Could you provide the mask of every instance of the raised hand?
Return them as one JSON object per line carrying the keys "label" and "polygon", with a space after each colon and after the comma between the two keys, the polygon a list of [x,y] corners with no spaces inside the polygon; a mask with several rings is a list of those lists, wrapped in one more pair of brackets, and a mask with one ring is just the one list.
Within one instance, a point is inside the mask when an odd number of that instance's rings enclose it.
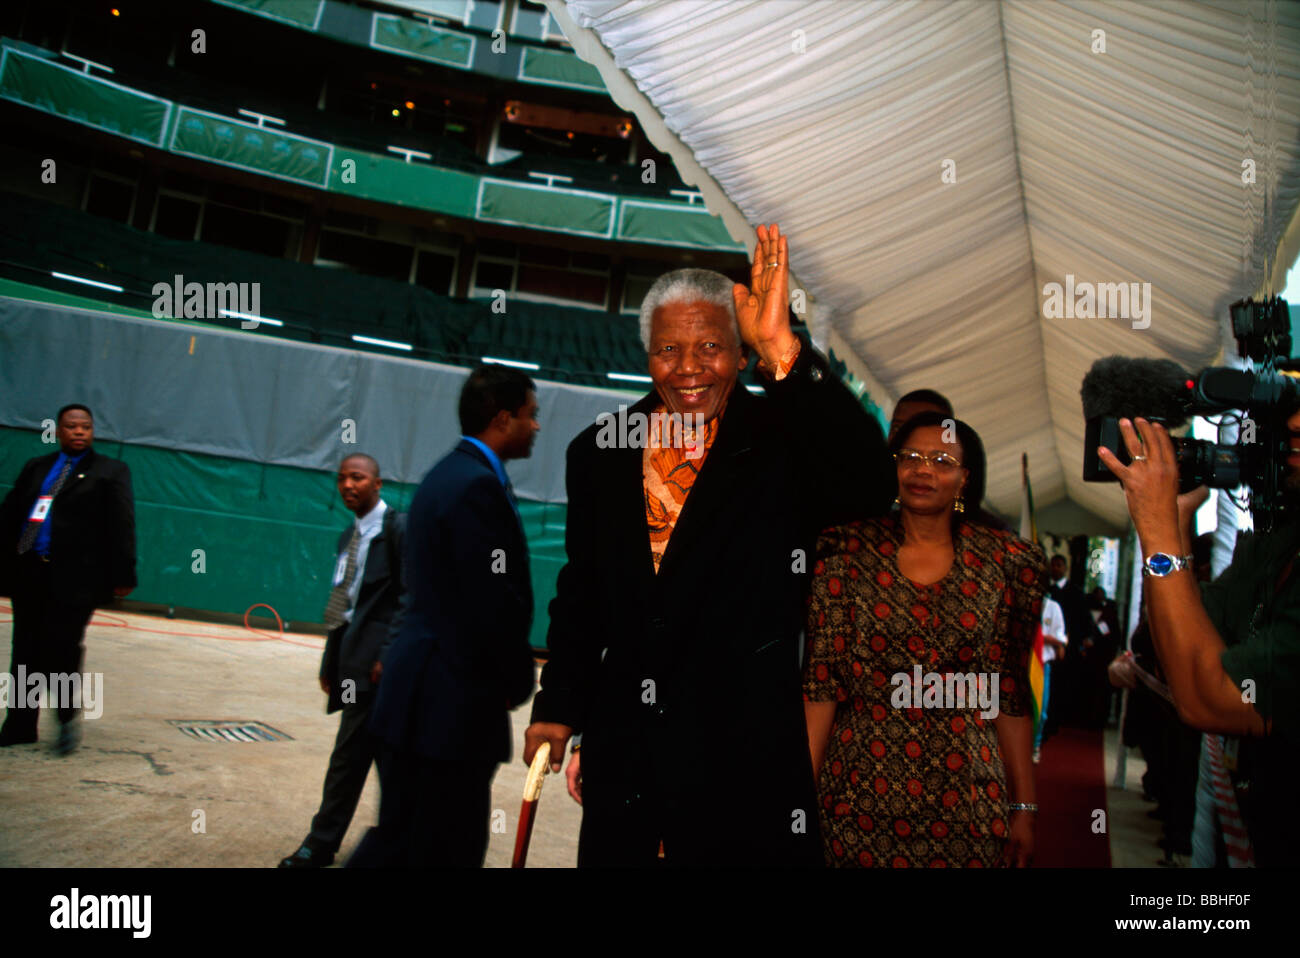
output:
{"label": "raised hand", "polygon": [[788,250],[786,237],[781,234],[778,224],[768,226],[758,225],[750,288],[737,283],[732,290],[742,338],[758,355],[759,359],[770,364],[780,360],[795,338],[790,328],[788,312],[789,292]]}
{"label": "raised hand", "polygon": [[[1180,549],[1178,494],[1179,471],[1173,442],[1164,426],[1141,418],[1131,420],[1124,418],[1119,421],[1120,432],[1132,460],[1129,466],[1123,466],[1110,450],[1099,447],[1099,459],[1122,483],[1131,517],[1141,540],[1144,552],[1167,551],[1173,553]],[[1191,504],[1191,497],[1184,502]]]}

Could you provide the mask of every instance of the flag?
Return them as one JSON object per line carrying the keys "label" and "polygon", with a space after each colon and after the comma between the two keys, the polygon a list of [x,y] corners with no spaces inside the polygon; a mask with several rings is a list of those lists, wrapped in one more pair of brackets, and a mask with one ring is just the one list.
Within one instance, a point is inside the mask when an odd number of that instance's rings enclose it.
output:
{"label": "flag", "polygon": [[[1033,729],[1036,738],[1042,718],[1042,712],[1045,675],[1043,660],[1043,642],[1041,616],[1035,626],[1032,655],[1029,664],[1029,678],[1033,701]],[[1038,545],[1038,539],[1026,453],[1022,453],[1022,503],[1020,529],[1020,537]]]}

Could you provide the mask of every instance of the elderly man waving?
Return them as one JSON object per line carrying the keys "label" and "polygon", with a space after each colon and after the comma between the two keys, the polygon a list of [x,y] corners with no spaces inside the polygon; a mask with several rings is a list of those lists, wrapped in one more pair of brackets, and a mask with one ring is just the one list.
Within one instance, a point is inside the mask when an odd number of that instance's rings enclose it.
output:
{"label": "elderly man waving", "polygon": [[[750,289],[709,270],[679,269],[656,280],[641,307],[641,330],[654,390],[630,409],[652,422],[647,441],[630,448],[606,448],[593,424],[570,444],[567,455],[567,557],[550,610],[549,653],[526,736],[525,763],[548,740],[557,764],[571,736],[582,733],[582,751],[570,760],[570,790],[585,807],[578,856],[581,866],[694,865],[818,865],[822,858],[800,685],[801,636],[810,559],[818,530],[833,522],[885,513],[896,493],[881,430],[810,344],[795,335],[788,319],[788,244],[776,225],[759,228]],[[755,396],[736,382],[753,355],[767,395]]]}

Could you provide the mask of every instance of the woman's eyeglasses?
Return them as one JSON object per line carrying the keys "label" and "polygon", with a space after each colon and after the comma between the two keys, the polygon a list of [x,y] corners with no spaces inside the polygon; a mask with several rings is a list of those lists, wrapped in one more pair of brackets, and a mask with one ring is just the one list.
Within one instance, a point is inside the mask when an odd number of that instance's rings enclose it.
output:
{"label": "woman's eyeglasses", "polygon": [[950,472],[961,467],[961,462],[955,458],[945,453],[940,453],[933,456],[927,456],[915,450],[903,449],[893,455],[900,466],[911,469],[919,468],[922,463],[929,463],[937,472]]}

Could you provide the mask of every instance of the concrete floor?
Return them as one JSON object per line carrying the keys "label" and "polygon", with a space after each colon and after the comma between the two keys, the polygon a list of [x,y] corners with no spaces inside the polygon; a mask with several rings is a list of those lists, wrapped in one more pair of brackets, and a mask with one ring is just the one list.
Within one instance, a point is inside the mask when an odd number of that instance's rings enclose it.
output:
{"label": "concrete floor", "polygon": [[1113,726],[1107,728],[1104,735],[1105,749],[1104,765],[1107,783],[1108,829],[1112,864],[1114,868],[1190,867],[1190,856],[1175,855],[1170,858],[1156,844],[1162,837],[1162,822],[1150,818],[1147,814],[1157,806],[1143,799],[1142,778],[1146,771],[1146,763],[1137,749],[1123,749],[1126,754],[1122,786],[1117,783],[1116,772],[1120,757],[1119,730]]}
{"label": "concrete floor", "polygon": [[[116,612],[98,612],[87,631],[85,671],[104,673],[103,716],[83,722],[82,748],[69,757],[58,757],[50,750],[58,732],[53,713],[42,713],[40,744],[0,748],[0,867],[64,866],[269,867],[298,847],[315,811],[339,718],[327,716],[316,679],[322,638],[288,633],[283,639],[263,639],[241,627]],[[1164,855],[1154,844],[1161,827],[1145,815],[1152,806],[1141,799],[1142,759],[1129,753],[1126,788],[1107,789],[1113,867],[1154,867]],[[550,776],[539,807],[529,859],[529,867],[569,867],[575,863],[580,809],[566,793],[562,776]],[[516,758],[499,768],[493,786],[493,807],[504,812],[506,830],[491,835],[486,865],[509,867],[526,769],[520,758],[529,705],[512,712]],[[291,736],[291,742],[241,743],[198,742],[169,724],[172,719],[257,720]],[[378,812],[378,775],[372,772],[338,861],[345,861]],[[1106,776],[1113,782],[1118,745],[1114,728],[1106,731]],[[8,608],[0,604],[0,649],[9,650]]]}
{"label": "concrete floor", "polygon": [[[323,638],[287,633],[285,640],[262,640],[241,627],[113,612],[97,612],[87,632],[84,671],[104,673],[103,715],[84,722],[81,749],[64,758],[50,751],[59,727],[52,712],[42,711],[39,744],[0,748],[0,867],[59,866],[270,867],[297,848],[317,807],[339,716],[327,716],[316,676]],[[530,867],[567,867],[575,864],[580,809],[566,793],[562,776],[549,776],[539,806],[528,863]],[[486,865],[507,868],[512,855],[526,769],[520,756],[530,705],[514,711],[515,759],[499,768],[493,786],[493,807],[505,811],[505,832],[491,835]],[[291,736],[292,742],[224,743],[196,741],[168,723],[173,719],[257,720]],[[372,772],[338,860],[344,862],[378,814],[378,773]],[[0,646],[7,662],[10,634],[8,606],[0,604]]]}

